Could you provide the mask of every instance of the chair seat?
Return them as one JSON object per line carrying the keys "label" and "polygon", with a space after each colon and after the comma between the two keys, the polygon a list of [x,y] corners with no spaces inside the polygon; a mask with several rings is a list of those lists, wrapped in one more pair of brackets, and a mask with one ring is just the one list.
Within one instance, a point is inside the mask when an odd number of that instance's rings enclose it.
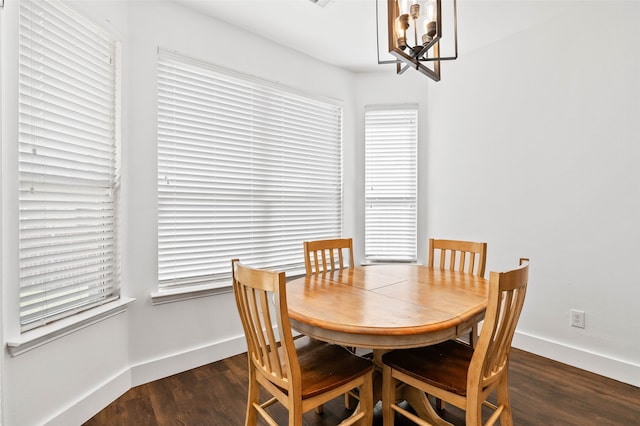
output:
{"label": "chair seat", "polygon": [[461,342],[450,340],[439,344],[415,349],[397,350],[385,354],[382,358],[382,362],[392,368],[418,380],[459,395],[466,396],[467,390],[467,375],[474,349]]}
{"label": "chair seat", "polygon": [[355,355],[343,347],[322,342],[305,336],[294,340],[302,377],[302,399],[306,399],[343,385],[373,369],[371,361]]}

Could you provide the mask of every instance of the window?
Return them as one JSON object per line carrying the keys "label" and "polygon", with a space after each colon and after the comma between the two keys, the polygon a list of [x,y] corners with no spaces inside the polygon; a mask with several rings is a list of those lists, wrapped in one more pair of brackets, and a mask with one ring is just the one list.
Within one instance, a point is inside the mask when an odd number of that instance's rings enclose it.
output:
{"label": "window", "polygon": [[231,280],[231,258],[237,258],[251,266],[278,269],[292,274],[304,272],[303,240],[341,236],[342,227],[342,108],[337,103],[300,94],[279,86],[236,74],[207,64],[161,50],[159,55],[158,144],[158,268],[160,290],[203,284],[220,287],[229,285]]}
{"label": "window", "polygon": [[417,257],[417,124],[418,112],[416,106],[401,106],[397,107],[366,107],[365,115],[365,259],[372,261],[415,261]]}
{"label": "window", "polygon": [[20,315],[21,330],[25,331],[104,303],[119,297],[117,249],[117,187],[116,158],[117,46],[115,41],[97,27],[57,1],[21,1],[19,36],[19,225]]}

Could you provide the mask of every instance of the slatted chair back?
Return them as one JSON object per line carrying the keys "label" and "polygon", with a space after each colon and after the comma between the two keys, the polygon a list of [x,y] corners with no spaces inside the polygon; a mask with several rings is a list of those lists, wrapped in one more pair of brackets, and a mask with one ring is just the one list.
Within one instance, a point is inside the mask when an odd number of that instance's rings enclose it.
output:
{"label": "slatted chair back", "polygon": [[304,242],[304,254],[306,275],[309,276],[321,273],[325,273],[343,269],[354,266],[353,245],[351,238],[343,238],[341,239],[333,239],[309,241]]}
{"label": "slatted chair back", "polygon": [[477,276],[484,277],[486,264],[487,242],[477,242],[441,239],[435,239],[431,238],[429,241],[429,267],[444,270],[449,270],[469,273]]}
{"label": "slatted chair back", "polygon": [[524,302],[528,280],[528,259],[522,258],[520,267],[514,270],[506,272],[491,272],[490,277],[489,300],[480,336],[470,365],[468,379],[469,387],[475,387],[479,393],[506,373],[511,344]]}
{"label": "slatted chair back", "polygon": [[[249,360],[258,371],[278,386],[285,389],[289,388],[291,383],[299,382],[299,370],[289,321],[286,308],[285,273],[248,268],[234,260],[233,269],[233,279],[236,301],[244,329],[247,342]],[[276,325],[280,337],[273,331]]]}

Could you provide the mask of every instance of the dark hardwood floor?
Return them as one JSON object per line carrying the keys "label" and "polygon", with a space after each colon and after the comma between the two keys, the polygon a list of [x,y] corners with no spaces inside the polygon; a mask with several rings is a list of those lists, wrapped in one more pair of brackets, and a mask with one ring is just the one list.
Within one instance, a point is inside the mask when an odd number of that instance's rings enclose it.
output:
{"label": "dark hardwood floor", "polygon": [[[518,426],[535,425],[612,425],[629,426],[640,425],[640,389],[547,359],[515,349],[512,352],[509,375],[514,424]],[[87,422],[85,426],[110,425],[149,425],[228,426],[243,425],[244,419],[247,387],[246,372],[246,354],[242,354],[131,389]],[[335,425],[350,413],[344,407],[344,398],[338,398],[324,406],[324,414],[319,415],[312,411],[305,414],[305,426]],[[464,425],[464,412],[447,405],[445,418],[455,425]],[[268,409],[277,417],[279,424],[287,425],[287,411],[278,405]],[[379,404],[376,409],[374,425],[383,425]],[[396,425],[401,426],[411,424],[403,419],[398,419]]]}

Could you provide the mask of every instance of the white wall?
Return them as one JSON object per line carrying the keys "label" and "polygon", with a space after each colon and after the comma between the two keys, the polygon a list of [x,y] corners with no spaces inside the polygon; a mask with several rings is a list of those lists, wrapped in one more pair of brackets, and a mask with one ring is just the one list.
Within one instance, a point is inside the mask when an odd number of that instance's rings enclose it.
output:
{"label": "white wall", "polygon": [[[637,163],[640,158],[640,2],[566,2],[545,15],[549,2],[517,2],[529,11],[545,17],[536,26],[461,54],[459,60],[443,64],[443,81],[415,87],[418,93],[399,96],[396,89],[408,92],[410,82],[401,81],[410,76],[359,76],[355,116],[360,116],[366,103],[394,103],[401,99],[421,101],[420,141],[419,152],[425,166],[420,175],[420,194],[427,197],[420,205],[420,221],[426,228],[420,243],[430,236],[488,241],[488,270],[502,270],[516,266],[519,257],[531,257],[530,286],[514,344],[525,349],[623,381],[640,386],[640,318],[635,314],[640,307],[640,279],[636,272],[640,250],[640,168]],[[468,19],[475,12],[497,17],[487,25],[500,24],[503,2],[473,3],[461,3],[458,11]],[[569,327],[569,310],[573,308],[586,311],[586,329]],[[370,92],[367,87],[385,87],[389,90]]]}
{"label": "white wall", "polygon": [[[515,265],[519,256],[531,257],[531,284],[519,328],[519,346],[640,386],[640,319],[635,313],[640,306],[640,278],[634,273],[640,253],[640,169],[637,164],[640,157],[640,59],[640,2],[568,2],[569,7],[544,23],[473,53],[446,69],[451,73],[433,94],[430,112],[433,124],[430,134],[429,191],[429,233],[462,236],[474,232],[489,242],[488,269],[501,269]],[[583,330],[568,326],[570,308],[585,310],[587,327]]]}
{"label": "white wall", "polygon": [[[11,359],[5,351],[2,372],[3,418],[5,425],[79,424],[130,387],[242,351],[244,342],[231,293],[152,307],[149,296],[156,286],[156,132],[155,89],[157,46],[317,94],[345,101],[345,200],[354,200],[354,207],[345,209],[345,233],[362,242],[363,182],[363,106],[386,103],[420,103],[419,131],[420,259],[426,261],[426,240],[430,235],[489,241],[488,269],[512,268],[520,255],[532,258],[530,287],[515,344],[521,347],[640,386],[640,342],[637,338],[640,289],[634,266],[640,252],[637,218],[640,214],[639,179],[640,89],[639,74],[640,2],[570,3],[566,13],[552,16],[540,11],[548,2],[527,2],[528,9],[549,17],[530,29],[489,43],[475,51],[462,51],[460,59],[443,65],[443,80],[437,84],[411,71],[396,77],[393,69],[382,66],[380,73],[355,76],[166,2],[73,2],[115,32],[123,40],[123,293],[137,299],[124,313]],[[15,239],[12,194],[6,192],[5,154],[9,139],[3,126],[3,260],[3,344],[11,329],[6,289],[17,276],[5,239]],[[570,307],[585,310],[588,328],[581,330],[567,326]],[[3,59],[9,43],[2,20],[3,84],[11,66]],[[251,55],[237,55],[237,46],[251,46]],[[3,101],[16,94],[3,85]],[[497,3],[489,3],[497,17],[501,13]],[[3,118],[12,117],[4,104]],[[364,248],[356,243],[360,260]]]}

